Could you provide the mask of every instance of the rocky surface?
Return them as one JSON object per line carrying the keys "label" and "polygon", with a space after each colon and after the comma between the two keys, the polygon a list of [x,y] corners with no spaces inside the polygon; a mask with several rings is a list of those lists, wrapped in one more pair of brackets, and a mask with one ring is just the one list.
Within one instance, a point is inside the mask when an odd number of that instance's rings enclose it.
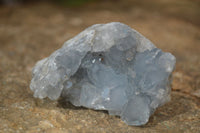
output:
{"label": "rocky surface", "polygon": [[[1,19],[0,24],[0,132],[57,132],[137,132],[151,133],[159,132],[181,132],[195,133],[199,132],[200,110],[199,104],[200,76],[199,70],[200,66],[200,33],[198,24],[195,15],[199,13],[199,4],[194,1],[178,0],[160,1],[162,2],[151,0],[150,7],[146,7],[147,3],[141,0],[140,4],[134,3],[125,3],[122,1],[115,2],[116,6],[112,3],[106,2],[90,4],[78,9],[63,8],[47,4],[37,4],[14,7],[0,7],[0,14]],[[56,101],[52,101],[48,99],[40,100],[34,98],[29,86],[31,78],[31,70],[36,61],[48,56],[56,49],[60,48],[63,43],[77,34],[89,26],[98,23],[107,23],[114,21],[120,21],[134,28],[152,41],[160,48],[173,54],[177,58],[177,62],[172,85],[172,90],[171,101],[157,110],[150,119],[147,125],[139,127],[128,126],[115,116],[109,116],[105,111],[98,111],[82,108],[77,108],[68,103],[63,99]],[[162,6],[170,8],[164,8],[160,9]]]}

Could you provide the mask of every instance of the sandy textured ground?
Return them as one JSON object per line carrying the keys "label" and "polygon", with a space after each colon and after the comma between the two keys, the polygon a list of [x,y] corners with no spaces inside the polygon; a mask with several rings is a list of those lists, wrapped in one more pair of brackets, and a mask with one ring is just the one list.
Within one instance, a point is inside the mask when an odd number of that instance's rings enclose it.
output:
{"label": "sandy textured ground", "polygon": [[[40,132],[45,132],[49,133],[53,132],[87,132],[106,132],[110,133],[115,132],[124,133],[133,132],[155,133],[155,132],[200,133],[200,40],[200,3],[196,0],[164,0],[160,1],[152,0],[147,3],[142,0],[139,2],[128,0],[125,2],[122,0],[108,2],[104,1],[96,3],[92,3],[79,7],[63,7],[45,3],[40,3],[10,7],[1,6],[0,9],[0,132],[27,132],[31,133]],[[61,99],[57,101],[51,101],[48,99],[41,100],[33,98],[33,93],[29,90],[29,85],[31,78],[31,69],[38,60],[44,58],[57,49],[62,46],[64,42],[92,24],[110,22],[113,21],[119,21],[129,25],[137,30],[156,44],[156,46],[175,55],[177,59],[177,63],[174,75],[172,97],[172,101],[159,108],[151,118],[147,125],[140,127],[129,126],[122,122],[118,117],[110,116],[105,111],[95,111],[83,108],[78,108],[66,103]]]}

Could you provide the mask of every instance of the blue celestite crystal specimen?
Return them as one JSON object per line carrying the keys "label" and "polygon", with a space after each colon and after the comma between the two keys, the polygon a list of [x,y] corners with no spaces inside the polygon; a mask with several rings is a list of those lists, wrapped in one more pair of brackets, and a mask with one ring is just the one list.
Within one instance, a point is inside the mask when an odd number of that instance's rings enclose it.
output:
{"label": "blue celestite crystal specimen", "polygon": [[37,63],[33,70],[33,78],[31,81],[30,88],[34,93],[34,97],[43,98],[48,97],[53,100],[58,99],[61,95],[71,102],[74,106],[82,106],[98,110],[108,110],[109,114],[118,116],[129,125],[143,125],[148,122],[150,115],[154,112],[156,108],[162,105],[170,99],[170,94],[171,74],[175,66],[176,59],[172,54],[163,52],[157,48],[147,39],[139,33],[126,25],[118,22],[113,22],[106,24],[97,24],[88,28],[73,38],[64,43],[63,47],[57,50],[48,57],[38,62]]}

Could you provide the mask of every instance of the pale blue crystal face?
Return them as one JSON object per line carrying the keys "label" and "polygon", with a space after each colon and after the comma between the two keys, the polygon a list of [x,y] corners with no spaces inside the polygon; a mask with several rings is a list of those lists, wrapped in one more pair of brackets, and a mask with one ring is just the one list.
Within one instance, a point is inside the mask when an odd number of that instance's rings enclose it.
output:
{"label": "pale blue crystal face", "polygon": [[75,37],[66,42],[63,47],[54,52],[53,54],[37,63],[33,70],[33,78],[30,85],[31,90],[34,91],[34,96],[40,98],[48,97],[53,100],[58,99],[61,95],[68,100],[75,106],[82,106],[98,110],[108,110],[110,115],[116,115],[121,117],[121,119],[129,125],[143,125],[147,123],[151,115],[155,110],[158,107],[170,100],[170,94],[171,74],[175,66],[176,59],[172,54],[163,52],[157,48],[147,39],[139,33],[126,25],[118,22],[113,22],[106,24],[98,24],[88,28]]}

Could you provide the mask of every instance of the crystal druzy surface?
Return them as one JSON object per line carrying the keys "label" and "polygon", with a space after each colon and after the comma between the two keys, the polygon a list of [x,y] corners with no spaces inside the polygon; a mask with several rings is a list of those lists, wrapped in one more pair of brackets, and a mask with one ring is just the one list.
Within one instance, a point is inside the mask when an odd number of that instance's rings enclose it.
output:
{"label": "crystal druzy surface", "polygon": [[129,125],[142,125],[148,122],[150,115],[154,112],[156,108],[162,105],[170,99],[170,94],[171,74],[174,68],[176,60],[172,54],[163,52],[157,48],[147,39],[135,30],[124,24],[116,22],[105,24],[97,24],[88,28],[73,38],[64,43],[62,47],[54,52],[48,57],[42,60],[38,61],[33,70],[33,77],[31,81],[30,88],[34,93],[34,97],[43,98],[47,97],[53,100],[57,99],[61,96],[69,100],[74,106],[82,106],[98,110],[108,110],[110,115],[116,115],[121,117],[121,119]]}

